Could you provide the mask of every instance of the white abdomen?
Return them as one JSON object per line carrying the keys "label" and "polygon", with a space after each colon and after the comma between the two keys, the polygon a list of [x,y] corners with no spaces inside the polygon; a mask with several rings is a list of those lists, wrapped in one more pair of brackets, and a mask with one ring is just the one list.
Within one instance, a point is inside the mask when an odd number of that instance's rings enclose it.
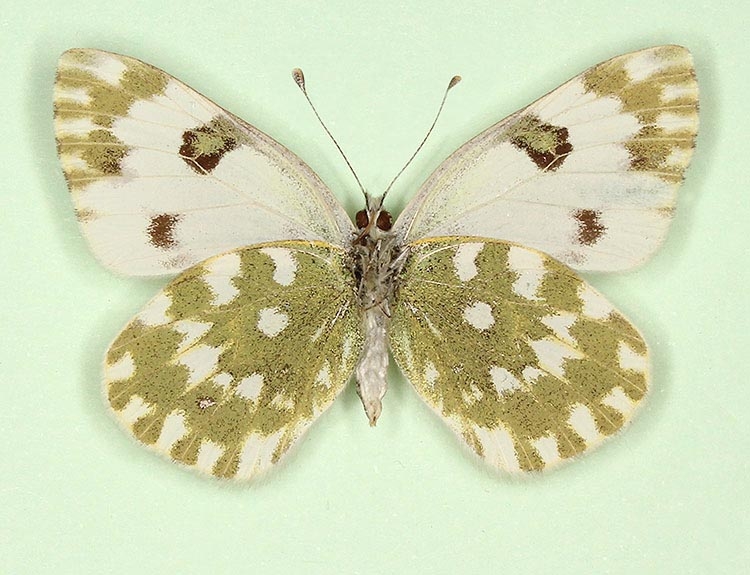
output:
{"label": "white abdomen", "polygon": [[365,336],[364,347],[355,371],[358,393],[361,399],[370,422],[374,426],[381,412],[381,401],[387,390],[386,375],[389,361],[388,350],[387,325],[388,319],[379,306],[375,306],[365,310],[363,317],[363,329]]}

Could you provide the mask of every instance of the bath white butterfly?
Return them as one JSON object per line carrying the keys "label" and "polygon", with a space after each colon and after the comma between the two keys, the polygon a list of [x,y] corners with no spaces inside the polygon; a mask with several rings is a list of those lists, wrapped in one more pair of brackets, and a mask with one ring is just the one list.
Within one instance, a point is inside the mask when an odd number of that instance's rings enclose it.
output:
{"label": "bath white butterfly", "polygon": [[647,346],[638,331],[574,271],[613,271],[631,268],[645,261],[661,244],[673,213],[676,192],[692,154],[698,121],[698,94],[690,52],[679,46],[662,46],[620,56],[592,68],[465,143],[432,174],[393,224],[379,197],[369,197],[354,223],[314,172],[285,147],[165,73],[136,59],[95,50],[72,49],[61,56],[55,87],[55,124],[59,155],[82,228],[96,256],[113,271],[128,275],[179,274],[124,329],[107,351],[104,377],[108,401],[117,419],[140,442],[179,463],[218,477],[248,479],[276,464],[354,375],[370,423],[380,416],[389,350],[417,392],[474,452],[492,466],[510,472],[540,470],[570,459],[600,443],[627,424],[648,390]]}

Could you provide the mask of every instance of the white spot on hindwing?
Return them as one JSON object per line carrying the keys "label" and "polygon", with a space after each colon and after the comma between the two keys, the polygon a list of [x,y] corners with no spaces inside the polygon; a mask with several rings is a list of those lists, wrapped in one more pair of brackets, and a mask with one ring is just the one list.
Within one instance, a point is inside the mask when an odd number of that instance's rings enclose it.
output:
{"label": "white spot on hindwing", "polygon": [[257,328],[265,335],[269,337],[274,337],[280,334],[287,326],[289,322],[289,317],[277,308],[263,308],[258,313],[258,317]]}
{"label": "white spot on hindwing", "polygon": [[468,391],[464,389],[461,393],[463,401],[468,405],[472,405],[482,400],[484,396],[484,394],[480,387],[475,384],[471,384]]}
{"label": "white spot on hindwing", "polygon": [[501,425],[492,429],[488,429],[481,427],[473,427],[474,431],[482,447],[483,455],[484,459],[492,466],[512,472],[520,472],[520,466],[511,434]]}
{"label": "white spot on hindwing", "polygon": [[643,373],[647,372],[648,365],[647,358],[643,355],[639,354],[626,343],[621,341],[618,348],[618,359],[620,367],[624,370],[631,370]]}
{"label": "white spot on hindwing", "polygon": [[556,314],[543,317],[541,320],[542,323],[551,329],[555,336],[572,346],[576,346],[578,345],[576,341],[570,333],[570,329],[576,321],[578,317],[574,314],[565,312],[557,312]]}
{"label": "white spot on hindwing", "polygon": [[222,446],[209,440],[203,440],[200,446],[195,466],[202,471],[207,473],[211,473],[215,464],[223,454],[226,449]]}
{"label": "white spot on hindwing", "polygon": [[324,323],[315,331],[311,337],[311,341],[315,342],[319,339],[325,330],[328,324]]}
{"label": "white spot on hindwing", "polygon": [[495,322],[494,318],[492,314],[492,309],[490,305],[484,302],[476,302],[464,308],[463,315],[463,319],[473,327],[478,330],[483,331],[489,329]]}
{"label": "white spot on hindwing", "polygon": [[291,285],[295,278],[297,270],[297,262],[291,250],[286,248],[274,247],[268,247],[258,250],[262,253],[270,257],[274,263],[275,269],[273,276],[274,281],[279,284],[285,286]]}
{"label": "white spot on hindwing", "polygon": [[540,299],[537,295],[538,290],[546,273],[543,256],[538,252],[516,246],[511,246],[508,253],[508,265],[512,271],[517,274],[517,278],[512,286],[514,293],[528,300],[535,300]]}
{"label": "white spot on hindwing", "polygon": [[543,339],[528,342],[537,356],[539,366],[547,372],[561,379],[565,379],[565,365],[567,359],[580,359],[584,357],[582,353],[562,343],[555,339]]}
{"label": "white spot on hindwing", "polygon": [[183,335],[183,339],[180,343],[177,352],[181,353],[185,352],[188,348],[199,341],[201,337],[207,333],[213,325],[212,323],[203,322],[199,322],[191,320],[181,320],[174,323],[172,327],[174,330]]}
{"label": "white spot on hindwing", "polygon": [[172,302],[171,297],[164,292],[161,292],[151,300],[143,310],[136,316],[138,321],[149,327],[154,327],[166,324],[172,320],[166,313]]}
{"label": "white spot on hindwing", "polygon": [[479,273],[475,261],[477,256],[484,247],[484,243],[462,243],[458,248],[452,259],[456,274],[462,282],[467,282],[473,278]]}
{"label": "white spot on hindwing", "polygon": [[556,438],[552,436],[545,436],[531,442],[546,465],[550,465],[560,461],[561,459],[558,446],[558,442]]}
{"label": "white spot on hindwing", "polygon": [[344,339],[342,347],[342,358],[341,360],[343,364],[348,363],[353,354],[354,346],[354,342],[353,337],[349,334],[347,334]]}
{"label": "white spot on hindwing", "polygon": [[157,448],[163,451],[168,452],[176,442],[180,440],[188,431],[185,425],[185,418],[184,414],[177,411],[172,411],[165,419],[158,439],[156,443]]}
{"label": "white spot on hindwing", "polygon": [[606,320],[614,310],[610,303],[590,286],[584,283],[579,287],[579,296],[583,304],[582,313],[590,318],[602,320]]}
{"label": "white spot on hindwing", "polygon": [[544,375],[544,372],[536,367],[528,365],[523,368],[522,374],[523,378],[526,383],[531,384],[535,383],[539,377]]}
{"label": "white spot on hindwing", "polygon": [[152,406],[148,405],[139,395],[133,395],[123,409],[118,413],[118,417],[124,422],[129,425],[133,425],[136,421],[147,414],[152,411]]}
{"label": "white spot on hindwing", "polygon": [[293,398],[289,395],[283,392],[279,392],[274,396],[270,402],[270,405],[274,406],[277,409],[284,411],[292,411],[295,407],[295,403]]}
{"label": "white spot on hindwing", "polygon": [[212,381],[216,385],[223,388],[227,388],[233,381],[233,377],[229,373],[223,372],[214,376]]}
{"label": "white spot on hindwing", "polygon": [[618,411],[624,415],[627,416],[635,409],[635,404],[625,393],[622,387],[617,386],[612,389],[609,394],[602,399],[601,403],[610,407]]}
{"label": "white spot on hindwing", "polygon": [[218,359],[223,349],[201,344],[190,348],[178,358],[178,362],[188,368],[188,384],[194,384],[203,381],[215,371],[218,365]]}
{"label": "white spot on hindwing", "polygon": [[240,459],[236,476],[238,478],[249,477],[270,467],[272,463],[271,459],[276,448],[285,430],[281,429],[269,436],[264,436],[256,432],[250,433],[247,437],[240,453]]}
{"label": "white spot on hindwing", "polygon": [[208,285],[214,295],[213,304],[217,306],[223,305],[231,302],[240,292],[234,284],[233,279],[239,276],[241,267],[241,259],[239,254],[235,252],[231,252],[207,261],[203,266],[207,273],[202,276],[203,281]]}
{"label": "white spot on hindwing", "polygon": [[323,386],[326,388],[330,388],[332,384],[332,378],[329,361],[325,361],[323,366],[316,375],[315,383]]}
{"label": "white spot on hindwing", "polygon": [[431,362],[427,362],[425,366],[424,373],[424,377],[426,382],[428,386],[433,387],[439,377],[439,373],[435,365]]}
{"label": "white spot on hindwing", "polygon": [[126,352],[119,360],[112,364],[105,364],[105,370],[104,379],[109,382],[113,381],[126,380],[133,376],[136,368],[134,360],[130,352]]}
{"label": "white spot on hindwing", "polygon": [[568,421],[568,423],[576,432],[580,436],[590,445],[599,441],[600,435],[593,415],[590,409],[585,405],[578,403],[572,407]]}
{"label": "white spot on hindwing", "polygon": [[248,400],[254,401],[259,397],[264,379],[262,375],[258,373],[254,373],[242,379],[235,390],[236,394]]}
{"label": "white spot on hindwing", "polygon": [[522,387],[522,383],[511,372],[504,368],[494,365],[490,366],[490,375],[493,383],[499,395],[502,395],[503,393],[513,391]]}

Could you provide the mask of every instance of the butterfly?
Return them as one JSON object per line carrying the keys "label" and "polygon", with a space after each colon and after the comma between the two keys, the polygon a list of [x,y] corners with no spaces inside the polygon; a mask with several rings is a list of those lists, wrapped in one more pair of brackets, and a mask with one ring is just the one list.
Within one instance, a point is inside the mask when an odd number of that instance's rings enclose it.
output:
{"label": "butterfly", "polygon": [[115,273],[139,276],[179,274],[129,322],[106,351],[103,379],[108,404],[121,426],[141,443],[177,463],[215,477],[250,479],[276,465],[353,377],[371,425],[380,417],[390,353],[420,396],[470,450],[494,468],[512,473],[535,472],[573,459],[623,429],[649,392],[649,349],[640,332],[576,272],[615,272],[639,266],[661,245],[673,214],[676,193],[693,152],[698,122],[698,90],[690,51],[680,46],[659,46],[616,57],[593,67],[469,140],[438,166],[394,222],[381,197],[365,194],[365,207],[352,219],[316,174],[303,161],[273,139],[159,69],[129,57],[92,49],[73,49],[61,55],[54,90],[54,120],[59,157],[83,232],[97,258]]}

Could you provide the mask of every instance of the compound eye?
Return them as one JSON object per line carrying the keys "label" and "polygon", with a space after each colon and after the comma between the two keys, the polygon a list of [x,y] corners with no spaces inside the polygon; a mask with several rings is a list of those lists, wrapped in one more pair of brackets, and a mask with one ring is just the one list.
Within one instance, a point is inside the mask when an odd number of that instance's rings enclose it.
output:
{"label": "compound eye", "polygon": [[364,229],[369,223],[369,218],[368,214],[366,210],[361,210],[356,213],[355,219],[355,223],[358,229]]}
{"label": "compound eye", "polygon": [[380,211],[377,218],[376,223],[377,228],[383,231],[387,231],[391,229],[392,225],[392,217],[390,213],[386,211]]}

